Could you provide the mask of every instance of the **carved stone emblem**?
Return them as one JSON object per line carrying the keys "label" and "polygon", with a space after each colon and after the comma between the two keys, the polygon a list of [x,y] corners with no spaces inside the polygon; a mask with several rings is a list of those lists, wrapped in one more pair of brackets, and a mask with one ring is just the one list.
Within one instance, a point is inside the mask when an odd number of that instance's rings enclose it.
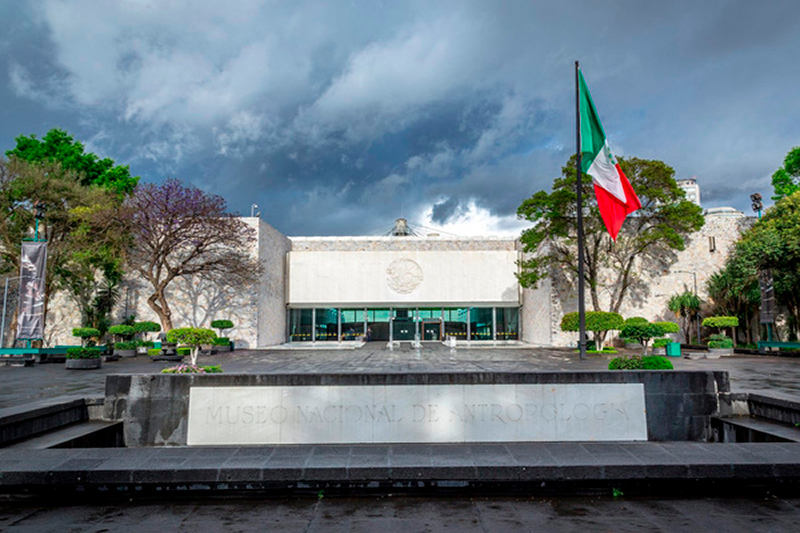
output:
{"label": "carved stone emblem", "polygon": [[387,268],[387,283],[390,289],[401,294],[408,294],[414,291],[420,284],[423,280],[423,271],[419,264],[410,259],[399,259],[392,262]]}

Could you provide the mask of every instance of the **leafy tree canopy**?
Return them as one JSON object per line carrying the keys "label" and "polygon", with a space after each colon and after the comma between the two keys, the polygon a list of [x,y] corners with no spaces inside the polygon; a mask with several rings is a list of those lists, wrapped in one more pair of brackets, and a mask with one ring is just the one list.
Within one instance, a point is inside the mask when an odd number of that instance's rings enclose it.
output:
{"label": "leafy tree canopy", "polygon": [[[637,271],[664,269],[675,260],[674,252],[684,250],[686,237],[701,228],[704,222],[701,208],[685,199],[685,194],[675,181],[673,169],[661,161],[635,158],[624,159],[620,158],[619,162],[641,201],[643,207],[627,219],[615,243],[610,239],[599,213],[591,179],[585,175],[582,181],[585,234],[585,259],[586,281],[594,310],[602,310],[599,295],[602,288],[607,288],[611,294],[608,311],[618,313],[628,292],[638,282]],[[526,287],[534,286],[554,267],[573,276],[577,274],[576,174],[574,155],[562,169],[562,176],[554,180],[552,192],[539,191],[522,203],[518,210],[518,217],[533,222],[533,226],[523,232],[521,239],[525,252],[530,254],[521,264],[520,283]],[[611,273],[611,282],[601,286],[603,273]]]}
{"label": "leafy tree canopy", "polygon": [[784,160],[784,165],[775,172],[772,177],[772,183],[775,195],[771,198],[774,200],[779,200],[800,191],[800,146],[789,151]]}
{"label": "leafy tree canopy", "polygon": [[55,128],[50,130],[41,140],[34,135],[16,137],[16,148],[6,151],[6,156],[18,158],[32,163],[49,162],[59,162],[63,169],[74,171],[80,175],[82,185],[93,184],[117,192],[120,196],[131,193],[137,185],[139,177],[132,177],[128,166],[115,165],[114,161],[109,158],[101,158],[92,152],[86,152],[83,144],[74,140],[73,136],[63,130]]}

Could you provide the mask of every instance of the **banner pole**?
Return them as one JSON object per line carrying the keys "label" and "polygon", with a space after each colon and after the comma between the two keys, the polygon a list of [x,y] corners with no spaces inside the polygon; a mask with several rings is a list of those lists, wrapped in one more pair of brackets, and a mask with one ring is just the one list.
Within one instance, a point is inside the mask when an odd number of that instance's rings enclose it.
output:
{"label": "banner pole", "polygon": [[575,60],[575,83],[576,105],[576,163],[577,223],[578,259],[578,302],[579,324],[579,355],[581,360],[585,359],[587,346],[586,337],[585,299],[584,284],[584,235],[582,201],[582,170],[580,105],[580,75],[579,62]]}

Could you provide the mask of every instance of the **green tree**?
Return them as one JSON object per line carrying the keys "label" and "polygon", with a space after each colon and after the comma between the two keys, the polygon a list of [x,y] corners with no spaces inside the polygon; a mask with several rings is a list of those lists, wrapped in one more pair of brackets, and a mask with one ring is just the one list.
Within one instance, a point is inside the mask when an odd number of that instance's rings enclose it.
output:
{"label": "green tree", "polygon": [[757,268],[749,268],[741,256],[734,253],[728,260],[723,268],[710,276],[707,282],[707,290],[710,298],[713,302],[713,313],[719,315],[729,315],[736,316],[745,327],[746,344],[751,344],[755,333],[757,337],[758,314],[760,301],[760,292],[757,274]]}
{"label": "green tree", "polygon": [[101,158],[92,152],[86,152],[83,144],[74,140],[73,136],[62,129],[52,129],[40,140],[34,135],[17,137],[15,148],[6,152],[6,157],[15,157],[32,163],[51,162],[59,162],[63,169],[73,171],[79,175],[83,186],[95,185],[117,192],[120,196],[132,193],[137,184],[140,177],[131,177],[129,167],[117,165],[111,158]]}
{"label": "green tree", "polygon": [[784,165],[775,172],[772,177],[772,183],[775,195],[771,198],[774,200],[779,200],[800,191],[800,147],[795,147],[789,151],[784,160]]}
{"label": "green tree", "polygon": [[[615,244],[609,237],[599,213],[591,179],[585,175],[582,181],[585,230],[585,280],[594,311],[604,310],[618,313],[630,290],[640,281],[636,272],[665,269],[676,260],[675,252],[684,249],[686,236],[702,227],[704,220],[701,208],[685,199],[685,195],[674,180],[674,170],[661,161],[634,158],[626,159],[619,158],[619,162],[641,200],[642,208],[626,219]],[[521,239],[525,253],[532,254],[522,261],[518,278],[523,287],[532,287],[553,268],[572,274],[573,278],[577,276],[576,191],[575,156],[562,169],[562,176],[555,179],[552,192],[539,191],[522,203],[518,210],[518,217],[532,222],[533,226],[523,232]],[[611,296],[607,309],[602,309],[599,293],[606,288]],[[610,276],[610,282],[604,283],[604,275]]]}
{"label": "green tree", "polygon": [[[606,332],[613,330],[621,330],[624,324],[624,319],[617,313],[590,311],[585,315],[586,325],[586,330],[594,332],[594,340],[596,349],[601,350]],[[575,312],[565,314],[562,318],[561,325],[562,331],[579,332],[579,314]]]}
{"label": "green tree", "polygon": [[[686,342],[689,343],[691,338],[690,334],[692,321],[696,318],[699,313],[701,307],[701,303],[699,297],[690,291],[686,291],[671,296],[668,302],[668,309],[674,313],[676,317],[680,319]],[[696,340],[699,344],[699,339]]]}
{"label": "green tree", "polygon": [[767,210],[762,218],[740,238],[726,264],[726,268],[737,268],[739,279],[754,283],[760,270],[769,269],[772,274],[776,304],[785,315],[788,329],[788,338],[796,340],[800,326],[800,190],[778,201]]}

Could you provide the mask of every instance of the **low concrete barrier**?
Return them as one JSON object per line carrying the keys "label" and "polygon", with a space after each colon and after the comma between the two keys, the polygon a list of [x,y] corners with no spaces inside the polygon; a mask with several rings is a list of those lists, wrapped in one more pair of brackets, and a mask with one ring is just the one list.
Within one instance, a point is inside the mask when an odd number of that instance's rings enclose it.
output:
{"label": "low concrete barrier", "polygon": [[382,373],[368,374],[250,374],[170,375],[152,374],[107,376],[104,418],[125,421],[125,444],[131,447],[154,446],[183,446],[187,444],[187,435],[190,389],[194,387],[347,386],[525,384],[642,384],[644,388],[648,438],[652,441],[706,441],[711,437],[710,416],[729,414],[731,409],[730,386],[727,372],[697,371],[609,371],[605,372],[462,372],[403,374]]}

